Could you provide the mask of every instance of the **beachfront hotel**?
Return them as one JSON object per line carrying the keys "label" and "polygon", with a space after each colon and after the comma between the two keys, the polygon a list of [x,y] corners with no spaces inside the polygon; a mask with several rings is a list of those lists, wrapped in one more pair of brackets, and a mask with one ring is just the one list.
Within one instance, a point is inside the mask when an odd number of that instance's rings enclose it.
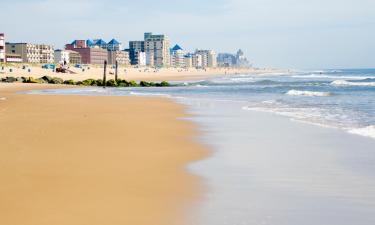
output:
{"label": "beachfront hotel", "polygon": [[5,37],[4,33],[0,33],[0,63],[4,63],[6,62],[5,49]]}
{"label": "beachfront hotel", "polygon": [[6,54],[11,54],[15,56],[17,55],[21,58],[23,63],[53,63],[54,61],[54,49],[52,45],[41,44],[21,43],[6,43]]}
{"label": "beachfront hotel", "polygon": [[169,38],[165,35],[154,35],[151,33],[145,33],[144,36],[145,46],[146,58],[147,66],[154,67],[166,67],[170,66],[170,43]]}

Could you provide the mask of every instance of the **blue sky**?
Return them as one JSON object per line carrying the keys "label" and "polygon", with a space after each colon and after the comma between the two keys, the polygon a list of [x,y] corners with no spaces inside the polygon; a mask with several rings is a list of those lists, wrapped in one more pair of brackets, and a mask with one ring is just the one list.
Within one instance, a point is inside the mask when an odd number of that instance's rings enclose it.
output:
{"label": "blue sky", "polygon": [[255,65],[260,67],[305,68],[348,68],[375,67],[375,0],[219,0],[215,1],[192,0],[188,1],[168,0],[140,0],[136,1],[122,0],[108,0],[104,1],[90,0],[14,0],[3,2],[0,24],[0,32],[5,32],[8,41],[39,42],[54,44],[56,48],[60,48],[66,43],[74,39],[101,38],[108,40],[114,37],[125,44],[130,40],[142,39],[144,31],[149,31],[168,34],[173,44],[177,43],[187,50],[193,50],[197,48],[206,48],[213,49],[219,52],[234,52],[241,47]]}

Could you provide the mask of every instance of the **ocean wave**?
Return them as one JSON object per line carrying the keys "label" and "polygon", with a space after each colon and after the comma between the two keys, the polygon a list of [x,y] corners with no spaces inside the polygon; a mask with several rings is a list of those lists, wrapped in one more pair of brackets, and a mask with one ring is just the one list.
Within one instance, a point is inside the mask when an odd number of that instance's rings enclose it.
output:
{"label": "ocean wave", "polygon": [[329,92],[322,92],[306,91],[294,90],[290,90],[285,94],[292,96],[302,96],[319,97],[326,97],[331,96],[331,93]]}
{"label": "ocean wave", "polygon": [[142,96],[152,96],[167,97],[171,97],[171,96],[167,94],[157,93],[151,93],[139,92],[135,92],[131,91],[130,93],[129,91],[129,95]]}
{"label": "ocean wave", "polygon": [[372,138],[375,138],[375,125],[371,125],[373,126],[369,126],[361,128],[352,129],[348,131],[350,133],[359,135]]}
{"label": "ocean wave", "polygon": [[350,80],[336,80],[332,82],[331,81],[331,85],[338,86],[375,86],[375,82],[373,80],[375,79],[366,79],[357,81]]}
{"label": "ocean wave", "polygon": [[290,77],[295,78],[309,78],[326,79],[344,79],[349,80],[347,79],[354,80],[371,79],[375,77],[373,76],[342,76],[323,74],[310,74],[308,75],[293,75]]}

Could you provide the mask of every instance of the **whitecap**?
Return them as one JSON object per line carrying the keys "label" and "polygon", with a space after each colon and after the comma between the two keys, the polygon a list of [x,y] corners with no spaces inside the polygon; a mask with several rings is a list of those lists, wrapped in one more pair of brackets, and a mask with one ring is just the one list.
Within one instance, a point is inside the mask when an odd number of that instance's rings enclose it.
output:
{"label": "whitecap", "polygon": [[361,81],[356,82],[345,80],[336,80],[332,82],[331,81],[331,85],[338,86],[375,86],[375,82],[359,82]]}
{"label": "whitecap", "polygon": [[306,91],[294,90],[290,90],[285,94],[292,96],[305,96],[316,97],[314,96],[319,97],[326,97],[331,96],[331,93],[329,92],[322,92]]}

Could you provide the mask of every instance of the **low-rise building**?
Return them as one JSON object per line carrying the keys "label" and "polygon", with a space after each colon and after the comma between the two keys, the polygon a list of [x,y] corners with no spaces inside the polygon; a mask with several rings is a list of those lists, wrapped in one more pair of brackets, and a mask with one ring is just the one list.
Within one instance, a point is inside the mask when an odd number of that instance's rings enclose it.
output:
{"label": "low-rise building", "polygon": [[117,61],[119,65],[128,66],[130,65],[129,54],[128,52],[124,51],[109,51],[108,54],[108,63],[111,64],[115,64],[116,62]]}
{"label": "low-rise building", "polygon": [[105,62],[104,61],[108,60],[108,52],[106,49],[96,46],[90,47],[89,48],[86,40],[77,40],[69,44],[67,44],[65,48],[67,50],[71,50],[77,52],[81,55],[81,60],[83,64],[102,64]]}
{"label": "low-rise building", "polygon": [[63,50],[57,49],[59,50],[55,50],[54,56],[55,60],[55,63],[65,64],[63,63],[72,64],[80,64],[81,62],[81,56],[78,52],[70,50]]}
{"label": "low-rise building", "polygon": [[54,49],[52,45],[39,44],[21,43],[6,43],[6,54],[16,54],[21,56],[22,60],[22,62],[27,63],[54,63]]}
{"label": "low-rise building", "polygon": [[71,50],[65,50],[69,52],[69,63],[72,64],[81,64],[82,62],[82,58],[79,52],[78,52]]}
{"label": "low-rise building", "polygon": [[6,53],[4,52],[6,52],[5,49],[6,48],[5,43],[5,37],[4,33],[0,33],[0,63],[5,63],[6,61],[6,55],[5,57]]}

